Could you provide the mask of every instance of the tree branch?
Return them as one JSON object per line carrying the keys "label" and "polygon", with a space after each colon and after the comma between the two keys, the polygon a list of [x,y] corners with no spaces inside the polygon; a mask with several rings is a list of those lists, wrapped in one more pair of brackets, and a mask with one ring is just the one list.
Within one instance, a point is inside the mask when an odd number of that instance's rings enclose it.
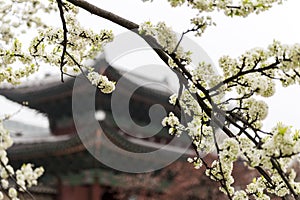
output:
{"label": "tree branch", "polygon": [[240,72],[230,77],[219,83],[210,89],[209,88],[210,93],[212,91],[214,91],[221,87],[222,85],[227,84],[236,79],[244,75],[257,72],[263,72],[271,69],[275,69],[279,68],[276,66],[281,62],[277,61],[273,63],[266,67],[256,69],[252,69],[244,71],[240,71]]}
{"label": "tree branch", "polygon": [[115,14],[100,8],[95,6],[96,5],[91,4],[86,1],[82,0],[66,0],[69,2],[93,14],[108,20],[121,26],[130,30],[136,29],[140,26],[139,25],[126,19],[119,16]]}
{"label": "tree branch", "polygon": [[63,47],[63,51],[61,57],[60,69],[61,73],[61,81],[64,82],[63,77],[64,72],[63,71],[63,66],[67,63],[64,61],[65,53],[66,55],[67,45],[67,40],[68,42],[67,35],[68,31],[67,29],[66,22],[64,17],[63,4],[61,0],[56,0],[57,2],[60,14],[60,17],[62,22],[63,30],[63,34],[64,40],[62,42]]}

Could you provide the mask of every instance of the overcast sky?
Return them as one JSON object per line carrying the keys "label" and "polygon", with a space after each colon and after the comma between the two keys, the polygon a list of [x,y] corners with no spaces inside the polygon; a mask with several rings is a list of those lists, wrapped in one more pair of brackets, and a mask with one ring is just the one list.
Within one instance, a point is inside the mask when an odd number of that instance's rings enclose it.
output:
{"label": "overcast sky", "polygon": [[[300,12],[299,13],[300,4],[300,0],[289,0],[278,6],[276,6],[269,11],[256,15],[251,15],[246,18],[229,18],[220,13],[213,13],[213,19],[218,25],[214,27],[210,27],[200,39],[191,37],[194,40],[202,47],[216,64],[219,57],[225,54],[232,56],[238,56],[246,50],[256,47],[266,47],[275,39],[279,40],[286,44],[300,43],[300,30],[299,26]],[[152,3],[144,3],[140,0],[129,0],[125,1],[115,0],[98,0],[98,6],[138,23],[150,20],[155,23],[159,21],[164,21],[176,31],[180,33],[189,28],[189,19],[197,14],[188,8],[181,8],[171,9],[168,3],[163,0],[156,0]],[[281,121],[294,126],[300,128],[299,118],[300,108],[299,104],[300,96],[300,86],[287,88],[283,90],[279,88],[275,96],[268,101],[270,108],[268,117],[264,124],[268,128],[274,126],[276,122]],[[95,29],[102,28],[113,29],[115,34],[120,34],[126,30],[123,29],[102,19],[94,17],[87,13],[83,12],[82,15],[83,23],[87,26]],[[14,117],[14,119],[20,120],[30,123],[34,121],[42,121],[38,124],[45,126],[48,124],[34,114],[30,114],[24,109],[21,113]],[[128,59],[126,65],[131,66],[137,66],[144,63],[151,64],[152,60],[139,56],[134,57],[139,59]],[[1,107],[6,106],[4,112],[13,112],[19,108],[14,105],[7,103],[0,98]],[[92,0],[91,3],[96,3]],[[34,117],[34,120],[29,119]]]}

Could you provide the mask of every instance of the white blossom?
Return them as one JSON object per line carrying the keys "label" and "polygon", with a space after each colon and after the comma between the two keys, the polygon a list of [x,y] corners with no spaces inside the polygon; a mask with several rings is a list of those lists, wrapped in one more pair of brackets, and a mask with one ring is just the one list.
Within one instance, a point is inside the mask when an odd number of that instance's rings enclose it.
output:
{"label": "white blossom", "polygon": [[[158,22],[157,25],[152,25],[152,23],[148,21],[144,23],[142,23],[139,27],[139,33],[141,34],[153,36],[166,52],[170,54],[175,53],[177,59],[182,60],[187,64],[191,62],[191,60],[190,56],[191,52],[189,51],[185,52],[183,48],[178,43],[179,41],[176,35],[171,28],[167,26],[164,22]],[[175,67],[177,65],[171,60],[173,59],[169,59],[169,63],[171,67]]]}
{"label": "white blossom", "polygon": [[167,127],[169,127],[169,134],[173,135],[180,136],[183,130],[184,130],[184,126],[181,124],[180,123],[178,117],[175,116],[174,113],[170,112],[168,117],[165,117],[162,121],[162,125]]}
{"label": "white blossom", "polygon": [[169,102],[171,105],[175,105],[177,101],[178,96],[176,95],[178,94],[174,94],[169,97]]}
{"label": "white blossom", "polygon": [[104,93],[110,93],[115,90],[115,83],[111,81],[109,81],[107,77],[99,74],[100,73],[94,72],[89,72],[87,76],[87,77],[91,83],[93,85],[99,88]]}
{"label": "white blossom", "polygon": [[9,188],[8,193],[9,197],[14,198],[16,198],[18,194],[15,188]]}

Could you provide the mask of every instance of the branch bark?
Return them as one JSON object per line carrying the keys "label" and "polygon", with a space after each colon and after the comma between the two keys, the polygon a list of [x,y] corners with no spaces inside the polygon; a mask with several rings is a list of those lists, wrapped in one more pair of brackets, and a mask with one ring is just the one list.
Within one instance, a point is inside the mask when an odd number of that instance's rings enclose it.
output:
{"label": "branch bark", "polygon": [[61,81],[64,82],[63,75],[64,75],[63,68],[63,66],[67,63],[64,60],[67,48],[67,40],[68,42],[67,34],[68,32],[65,18],[64,17],[63,4],[61,0],[57,0],[57,2],[59,10],[62,23],[63,29],[63,34],[64,40],[62,42],[63,47],[63,51],[61,57],[60,69],[61,73]]}
{"label": "branch bark", "polygon": [[110,12],[100,8],[83,0],[66,0],[69,2],[93,14],[108,20],[121,26],[130,30],[136,29],[140,26],[139,25],[122,17]]}

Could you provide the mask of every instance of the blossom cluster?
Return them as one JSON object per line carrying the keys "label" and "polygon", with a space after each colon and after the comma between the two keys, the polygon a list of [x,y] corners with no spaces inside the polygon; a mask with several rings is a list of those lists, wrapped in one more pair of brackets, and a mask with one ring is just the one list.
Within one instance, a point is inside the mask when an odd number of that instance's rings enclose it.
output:
{"label": "blossom cluster", "polygon": [[299,130],[297,130],[293,131],[292,128],[281,123],[278,123],[276,127],[273,128],[272,132],[272,136],[267,136],[264,138],[264,142],[262,146],[262,147],[265,151],[266,155],[271,156],[278,157],[282,157],[290,155],[295,155],[299,153],[300,151],[300,134]]}
{"label": "blossom cluster", "polygon": [[[164,22],[159,22],[155,25],[153,25],[150,21],[146,21],[148,22],[142,23],[139,27],[139,33],[142,35],[149,35],[155,38],[159,44],[168,54],[172,54],[174,53],[176,54],[176,58],[188,64],[191,62],[191,57],[190,59],[191,52],[187,51],[187,53],[180,45],[180,41],[177,37],[176,33],[172,30],[172,28],[167,26]],[[171,66],[177,65],[174,63]],[[168,61],[171,62],[173,61]]]}
{"label": "blossom cluster", "polygon": [[[22,77],[27,77],[37,71],[40,65],[49,65],[58,66],[63,74],[74,76],[83,71],[92,71],[90,66],[85,64],[98,57],[99,52],[103,51],[103,46],[114,39],[111,30],[101,30],[98,34],[92,30],[84,28],[77,19],[77,15],[79,11],[79,8],[67,2],[63,2],[63,7],[66,29],[55,26],[48,25],[45,20],[40,20],[40,11],[45,15],[50,14],[55,14],[59,17],[57,1],[51,0],[45,2],[35,1],[9,0],[11,1],[0,1],[0,5],[7,9],[0,13],[2,17],[0,24],[0,34],[2,39],[0,43],[0,83],[5,82],[16,85],[21,83]],[[108,93],[114,89],[112,82],[103,80],[100,89],[106,93]],[[29,35],[33,38],[28,41]],[[12,13],[7,12],[9,9]],[[65,39],[65,31],[67,36]],[[22,38],[25,36],[24,41]]]}
{"label": "blossom cluster", "polygon": [[[173,105],[178,102],[181,108],[185,112],[181,114],[183,114],[193,118],[191,121],[187,122],[186,126],[180,123],[179,119],[171,112],[168,117],[165,117],[162,122],[162,125],[169,127],[169,132],[172,136],[175,132],[178,137],[183,131],[188,133],[192,140],[193,144],[197,147],[197,151],[201,152],[205,152],[207,153],[211,152],[215,149],[214,143],[213,132],[212,127],[208,124],[208,119],[207,115],[203,112],[201,108],[193,96],[193,92],[198,92],[192,84],[191,84],[189,89],[184,89],[179,99],[176,93],[170,96],[169,103]],[[199,159],[198,161],[193,164],[198,163]],[[194,166],[199,166],[198,164]]]}
{"label": "blossom cluster", "polygon": [[[197,10],[201,13],[202,12],[211,12],[216,10],[220,10],[224,11],[224,14],[228,16],[241,16],[245,17],[252,13],[256,13],[257,14],[261,12],[265,11],[271,8],[273,4],[277,3],[280,4],[284,1],[282,0],[259,0],[255,1],[245,0],[234,1],[230,0],[168,0],[172,7],[176,7],[181,6],[186,3],[187,3],[187,5]],[[144,2],[147,1],[154,1],[152,0],[143,0]]]}
{"label": "blossom cluster", "polygon": [[194,26],[192,30],[197,32],[196,33],[195,36],[201,36],[209,26],[214,25],[216,24],[213,22],[211,17],[209,16],[198,16],[191,19],[191,24],[195,25]]}
{"label": "blossom cluster", "polygon": [[[87,75],[91,82],[97,86],[104,93],[109,93],[113,91],[115,87],[115,83],[111,82],[104,76],[92,71],[92,68],[87,65],[88,61],[95,59],[102,50],[104,45],[113,40],[113,35],[111,31],[107,30],[103,30],[98,33],[83,27],[76,18],[79,10],[76,6],[67,2],[63,2],[64,16],[66,23],[67,30],[54,26],[50,26],[47,20],[40,20],[41,13],[43,13],[44,19],[47,19],[47,14],[59,16],[57,1],[53,0],[46,1],[32,0],[34,1],[14,0],[0,0],[0,15],[1,19],[0,24],[0,84],[4,82],[15,85],[20,84],[23,78],[29,76],[37,71],[40,65],[52,65],[60,67],[62,72],[69,75],[78,74],[78,72],[88,72]],[[37,179],[43,174],[44,170],[42,167],[34,168],[34,164],[24,164],[20,169],[16,170],[10,165],[6,150],[12,146],[13,142],[8,131],[3,126],[2,121],[0,121],[0,182],[2,190],[0,193],[0,199],[4,199],[4,191],[12,200],[18,200],[18,192],[24,192],[30,187],[38,184]],[[10,183],[9,179],[12,179],[16,187]],[[64,49],[64,43],[66,46],[66,52]],[[63,35],[67,33],[67,38]]]}
{"label": "blossom cluster", "polygon": [[[43,167],[39,167],[34,169],[32,164],[23,164],[23,166],[15,171],[13,167],[9,165],[9,161],[6,150],[13,145],[13,141],[11,137],[8,130],[4,128],[1,120],[0,123],[0,180],[1,188],[6,191],[11,200],[19,200],[18,195],[18,190],[22,192],[34,185],[37,185],[38,181],[37,180],[44,172]],[[10,185],[9,180],[11,178],[16,181],[17,186]],[[0,199],[4,199],[3,191],[0,191]]]}
{"label": "blossom cluster", "polygon": [[230,196],[234,193],[234,187],[230,185],[232,185],[234,181],[234,180],[231,174],[231,173],[233,169],[233,163],[230,162],[226,163],[221,163],[220,161],[216,160],[214,160],[210,168],[206,170],[206,175],[215,181],[219,181],[224,182],[222,186],[219,190]]}
{"label": "blossom cluster", "polygon": [[162,124],[164,127],[168,127],[169,129],[169,134],[178,136],[178,138],[181,134],[183,130],[183,126],[179,121],[178,117],[175,116],[174,113],[170,112],[169,115],[162,120]]}
{"label": "blossom cluster", "polygon": [[27,43],[28,37],[23,41],[23,37],[27,32],[32,35],[32,28],[45,27],[46,25],[42,21],[40,17],[40,12],[50,13],[55,10],[57,6],[54,6],[53,3],[45,1],[43,3],[37,0],[33,1],[15,0],[0,0],[0,19],[1,17],[0,26],[0,35],[1,39],[0,44],[0,83],[5,81],[11,84],[20,84],[20,80],[24,77],[27,77],[37,71],[38,67],[36,63],[30,55],[28,51],[26,45],[25,48],[22,42]]}
{"label": "blossom cluster", "polygon": [[176,94],[174,94],[170,96],[169,99],[169,103],[172,105],[176,105],[177,99],[178,99],[178,95]]}
{"label": "blossom cluster", "polygon": [[300,44],[289,45],[285,45],[275,40],[267,49],[256,48],[246,52],[237,59],[224,56],[219,59],[219,65],[222,69],[225,78],[224,82],[231,77],[236,77],[236,79],[231,80],[231,82],[225,84],[236,84],[240,85],[235,90],[240,94],[246,94],[250,91],[255,92],[255,93],[264,97],[271,97],[275,92],[274,78],[280,80],[283,86],[288,86],[293,84],[300,83],[300,79],[299,75],[300,69],[300,55],[299,57],[300,48]]}
{"label": "blossom cluster", "polygon": [[[251,139],[243,135],[232,138],[227,138],[219,145],[214,139],[212,127],[204,123],[208,116],[201,115],[193,115],[192,121],[188,123],[186,128],[181,125],[181,130],[186,130],[193,140],[193,144],[197,147],[197,151],[208,153],[214,151],[217,144],[219,159],[214,161],[212,165],[206,170],[206,174],[212,179],[217,181],[221,181],[223,184],[220,190],[229,195],[234,199],[247,199],[252,196],[258,199],[269,199],[269,197],[265,192],[271,193],[281,197],[290,194],[289,190],[279,174],[274,168],[271,158],[276,157],[285,174],[295,158],[294,157],[300,153],[300,136],[299,131],[292,131],[291,127],[285,126],[280,123],[274,128],[271,135],[264,137],[261,141],[261,147],[257,148]],[[243,159],[251,168],[262,167],[269,172],[271,179],[277,187],[272,189],[264,177],[259,177],[247,185],[246,190],[240,190],[236,191],[232,185],[234,181],[234,177],[232,176],[233,164],[238,158]],[[253,98],[245,100],[244,107],[250,109],[246,112],[249,117],[253,118],[264,119],[267,114],[267,105],[262,101],[258,101]],[[162,122],[163,125],[173,127],[179,126],[180,122],[171,112]],[[188,158],[188,162],[192,163],[197,170],[203,165],[200,157]],[[295,175],[292,173],[289,177],[289,182],[295,189],[300,194],[299,183],[295,181]],[[172,95],[170,103],[174,104],[176,95]]]}
{"label": "blossom cluster", "polygon": [[267,116],[267,105],[262,101],[254,100],[254,95],[264,97],[271,97],[276,93],[275,81],[279,80],[285,88],[286,87],[293,84],[300,83],[300,59],[299,55],[300,49],[300,44],[288,45],[284,45],[277,41],[274,41],[267,49],[257,48],[248,51],[237,58],[232,58],[228,56],[224,56],[219,59],[219,65],[223,71],[223,80],[211,87],[211,91],[215,91],[223,87],[222,91],[228,91],[233,90],[238,94],[237,98],[232,98],[223,102],[229,102],[236,105],[235,110],[245,115],[248,120],[253,122],[256,128],[261,128],[261,121]]}
{"label": "blossom cluster", "polygon": [[[283,86],[299,83],[300,59],[299,55],[300,49],[300,45],[296,44],[291,46],[283,45],[276,40],[265,50],[260,48],[256,48],[241,55],[238,59],[234,59],[227,56],[222,57],[219,61],[220,66],[223,71],[223,76],[215,76],[211,66],[205,63],[200,63],[198,68],[187,68],[193,77],[189,80],[189,88],[183,89],[179,97],[176,93],[170,97],[170,104],[177,102],[184,113],[190,116],[190,120],[185,127],[181,125],[183,130],[189,134],[197,151],[203,153],[209,153],[216,149],[219,157],[207,168],[206,173],[210,178],[221,183],[221,190],[233,199],[247,199],[253,197],[257,199],[270,199],[269,195],[272,194],[281,197],[292,194],[300,195],[300,183],[295,181],[295,176],[296,172],[291,168],[292,164],[300,153],[299,131],[293,131],[291,127],[286,126],[280,123],[269,133],[261,131],[261,134],[256,133],[262,129],[262,121],[267,117],[268,111],[268,106],[264,100],[257,100],[255,96],[260,96],[264,98],[273,96],[275,92],[275,81],[280,80]],[[236,127],[237,131],[230,128],[231,123],[234,124],[236,122],[224,122],[224,126],[228,127],[232,135],[228,138],[222,141],[216,141],[216,134],[209,122],[211,119],[202,108],[199,101],[203,101],[209,108],[213,109],[218,104],[221,108],[222,103],[234,102],[233,109],[217,112],[221,115],[233,117],[239,121]],[[238,158],[243,160],[252,169],[262,168],[267,173],[256,178],[246,186],[245,190],[236,190],[232,185],[234,181],[234,177],[232,176],[233,164]],[[228,91],[235,90],[236,98],[221,95],[222,98],[212,98],[211,102],[207,100],[206,95],[198,88],[197,83],[210,91],[219,94]],[[196,157],[187,160],[199,169],[203,163],[202,158]]]}
{"label": "blossom cluster", "polygon": [[0,11],[0,19],[1,17],[0,26],[0,31],[1,39],[0,44],[3,45],[11,43],[14,39],[20,36],[30,30],[31,28],[44,27],[46,26],[41,17],[41,12],[48,13],[57,11],[57,7],[53,1],[44,1],[42,2],[38,0],[29,1],[19,0],[1,0],[0,3],[1,6]]}
{"label": "blossom cluster", "polygon": [[194,163],[193,164],[195,168],[196,169],[200,169],[201,168],[203,163],[202,162],[200,158],[196,157],[192,158],[190,157],[186,160],[190,163]]}
{"label": "blossom cluster", "polygon": [[[0,67],[0,79],[0,83],[5,81],[11,84],[15,85],[20,83],[20,79],[24,77],[27,77],[37,71],[37,67],[32,61],[29,55],[23,52],[22,51],[22,43],[17,39],[15,39],[9,48],[5,49],[0,48]],[[19,63],[23,65],[24,66],[20,67],[16,68],[12,66],[15,63]]]}
{"label": "blossom cluster", "polygon": [[[95,59],[102,50],[104,45],[113,40],[113,35],[111,31],[107,30],[103,30],[99,33],[95,33],[94,31],[87,29],[83,28],[79,22],[74,14],[68,13],[65,18],[66,18],[67,27],[68,31],[67,38],[66,50],[64,58],[63,72],[67,74],[78,74],[82,70],[88,70],[89,68],[85,63],[90,60]],[[39,30],[38,34],[31,42],[29,49],[30,54],[34,59],[44,63],[52,65],[61,67],[61,61],[64,47],[61,43],[65,40],[64,35],[64,30],[60,28],[50,27]]]}
{"label": "blossom cluster", "polygon": [[109,81],[107,77],[100,74],[96,72],[89,72],[87,76],[87,77],[91,83],[93,85],[99,88],[100,88],[101,92],[106,93],[110,93],[114,91],[115,89],[115,83],[111,81]]}
{"label": "blossom cluster", "polygon": [[192,83],[190,86],[191,89],[186,89],[182,92],[181,96],[178,99],[180,106],[184,112],[186,114],[190,116],[196,115],[197,116],[202,115],[202,110],[198,103],[197,102],[194,98],[194,94],[192,93],[193,92],[197,92],[197,90],[193,91],[193,85]]}
{"label": "blossom cluster", "polygon": [[[299,131],[292,131],[290,127],[286,126],[280,123],[271,131],[273,135],[263,139],[262,149],[257,149],[251,141],[246,137],[242,136],[234,138],[226,138],[219,147],[219,152],[218,154],[219,160],[215,160],[210,167],[206,170],[206,174],[212,179],[223,183],[221,190],[226,193],[234,199],[248,199],[248,197],[252,196],[256,199],[270,199],[269,195],[265,193],[274,194],[277,196],[282,197],[290,194],[290,191],[278,170],[274,169],[274,162],[278,162],[283,172],[288,174],[288,182],[294,189],[296,194],[300,194],[300,182],[295,182],[296,172],[291,167],[296,155],[300,153],[299,144]],[[255,178],[247,185],[245,190],[239,190],[235,191],[235,189],[232,185],[234,179],[231,174],[233,169],[233,163],[239,158],[241,158],[253,168],[258,167],[263,167],[268,173],[272,182],[276,187],[272,187],[265,177],[262,176]],[[277,159],[272,162],[275,157]]]}
{"label": "blossom cluster", "polygon": [[243,113],[247,120],[253,123],[253,126],[254,124],[256,128],[261,128],[262,126],[261,121],[265,119],[267,117],[268,113],[268,106],[265,102],[261,100],[257,100],[254,98],[249,98],[244,101],[242,106],[241,113]]}
{"label": "blossom cluster", "polygon": [[[188,70],[191,74],[193,83],[197,84],[198,83],[202,85],[203,87],[207,89],[212,87],[218,84],[223,78],[223,76],[219,75],[218,75],[217,71],[214,67],[213,65],[203,62],[198,63],[198,65]],[[225,91],[228,91],[228,88],[223,86],[219,88],[218,91],[218,95],[214,97],[216,102],[218,102],[223,96]],[[193,89],[189,88],[190,92],[194,93],[193,92]],[[197,93],[201,93],[199,89],[198,91],[196,88]]]}
{"label": "blossom cluster", "polygon": [[211,127],[207,125],[203,124],[203,117],[197,116],[198,117],[194,117],[191,122],[188,122],[186,129],[188,133],[188,135],[192,138],[193,144],[197,147],[197,151],[200,152],[212,153],[215,149],[212,126]]}
{"label": "blossom cluster", "polygon": [[40,167],[33,169],[33,164],[29,164],[31,163],[27,164],[23,164],[21,168],[16,171],[16,177],[17,183],[20,188],[18,189],[21,191],[23,191],[27,188],[25,187],[30,187],[34,185],[37,185],[37,180],[44,172],[44,171],[43,167]]}
{"label": "blossom cluster", "polygon": [[0,126],[0,150],[5,150],[10,147],[12,146],[13,142],[10,136],[9,131],[5,129],[1,121]]}

